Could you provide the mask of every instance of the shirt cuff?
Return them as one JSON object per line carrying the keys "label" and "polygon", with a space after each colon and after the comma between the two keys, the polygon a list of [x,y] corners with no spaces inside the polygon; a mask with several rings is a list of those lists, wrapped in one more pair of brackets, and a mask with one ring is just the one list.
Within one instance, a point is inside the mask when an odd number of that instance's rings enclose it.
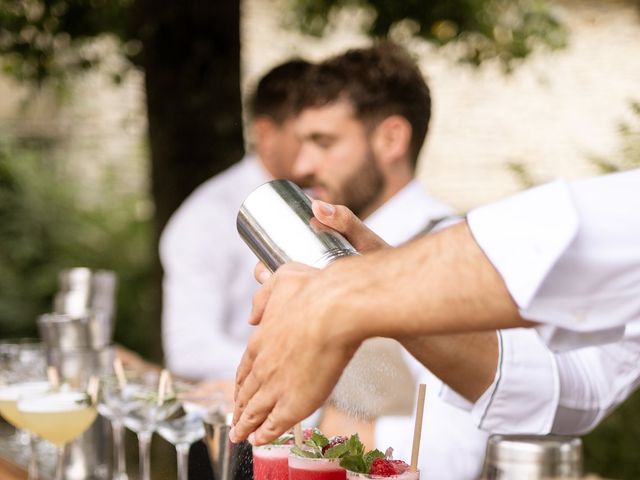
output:
{"label": "shirt cuff", "polygon": [[474,405],[470,413],[478,427],[491,433],[512,434],[518,433],[525,434],[545,435],[551,431],[559,399],[559,377],[554,355],[545,345],[534,330],[520,329],[498,331],[500,355],[495,380]]}

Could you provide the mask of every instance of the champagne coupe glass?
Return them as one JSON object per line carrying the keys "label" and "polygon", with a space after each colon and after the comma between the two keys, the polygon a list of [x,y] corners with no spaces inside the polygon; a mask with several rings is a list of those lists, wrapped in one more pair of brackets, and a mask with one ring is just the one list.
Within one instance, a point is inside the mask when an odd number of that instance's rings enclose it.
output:
{"label": "champagne coupe glass", "polygon": [[140,480],[150,480],[150,448],[152,436],[159,422],[163,421],[179,408],[180,404],[174,394],[165,393],[161,399],[158,394],[158,374],[150,373],[144,375],[134,389],[127,393],[127,397],[132,406],[124,416],[124,425],[137,435],[139,447],[140,475]]}
{"label": "champagne coupe glass", "polygon": [[[23,339],[12,342],[3,342],[0,346],[0,415],[9,423],[16,428],[16,433],[8,440],[16,449],[12,452],[19,461],[29,461],[28,471],[29,479],[36,479],[38,475],[36,448],[34,436],[28,431],[17,408],[18,399],[24,396],[30,396],[46,392],[49,388],[49,384],[45,377],[45,364],[44,351],[41,344],[30,339]],[[27,456],[24,455],[25,447],[27,452]]]}
{"label": "champagne coupe glass", "polygon": [[67,444],[89,428],[97,416],[97,412],[94,399],[83,390],[75,390],[68,388],[58,389],[41,394],[22,397],[18,400],[17,407],[24,423],[29,430],[40,437],[53,443],[58,448],[58,456],[55,480],[64,480],[64,463]]}
{"label": "champagne coupe glass", "polygon": [[106,377],[103,382],[99,402],[97,406],[99,414],[106,418],[110,421],[112,427],[114,447],[114,459],[113,480],[128,480],[128,476],[126,472],[126,464],[124,438],[124,421],[125,417],[132,409],[140,406],[142,401],[135,397],[135,392],[142,388],[134,383],[119,384],[115,377]]}
{"label": "champagne coupe glass", "polygon": [[160,422],[157,426],[157,430],[159,434],[176,448],[178,468],[178,480],[188,480],[188,457],[190,448],[193,443],[204,438],[205,433],[202,418],[202,413],[197,409],[189,408],[188,404],[180,401],[180,407],[168,418]]}

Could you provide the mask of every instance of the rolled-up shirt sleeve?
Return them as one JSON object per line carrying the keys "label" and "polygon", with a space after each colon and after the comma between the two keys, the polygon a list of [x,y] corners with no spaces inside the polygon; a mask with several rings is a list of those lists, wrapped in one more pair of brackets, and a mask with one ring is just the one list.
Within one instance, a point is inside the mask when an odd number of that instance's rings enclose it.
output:
{"label": "rolled-up shirt sleeve", "polygon": [[559,398],[559,378],[554,356],[534,330],[523,329],[497,331],[499,348],[499,358],[494,381],[475,403],[467,402],[446,385],[441,392],[441,396],[449,403],[468,410],[474,422],[479,428],[492,433],[510,434],[515,433],[548,434],[554,422]]}
{"label": "rolled-up shirt sleeve", "polygon": [[552,348],[560,350],[613,341],[622,337],[625,324],[640,317],[640,216],[637,209],[640,204],[640,169],[571,183],[557,181],[526,191],[502,201],[471,211],[468,216],[468,223],[475,239],[503,279],[523,318],[546,325],[540,329],[540,335]]}

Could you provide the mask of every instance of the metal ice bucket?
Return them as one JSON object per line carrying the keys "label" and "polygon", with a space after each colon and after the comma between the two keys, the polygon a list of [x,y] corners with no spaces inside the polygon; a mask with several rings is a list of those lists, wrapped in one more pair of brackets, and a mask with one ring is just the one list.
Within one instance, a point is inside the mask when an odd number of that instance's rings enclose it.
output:
{"label": "metal ice bucket", "polygon": [[484,465],[481,480],[575,480],[582,478],[582,446],[580,438],[549,435],[545,436],[523,435],[492,435],[488,441]]}
{"label": "metal ice bucket", "polygon": [[251,445],[246,441],[236,444],[231,442],[228,435],[231,428],[231,414],[226,414],[220,411],[207,412],[203,419],[205,430],[205,442],[207,446],[214,474],[216,480],[253,480]]}

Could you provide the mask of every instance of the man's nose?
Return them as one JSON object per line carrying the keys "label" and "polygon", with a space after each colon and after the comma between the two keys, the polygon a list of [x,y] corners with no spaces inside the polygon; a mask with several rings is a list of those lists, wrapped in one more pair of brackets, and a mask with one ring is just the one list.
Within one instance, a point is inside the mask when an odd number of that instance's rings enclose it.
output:
{"label": "man's nose", "polygon": [[300,148],[292,169],[292,173],[295,178],[303,178],[311,176],[315,173],[316,164],[315,157],[310,147],[303,142]]}

